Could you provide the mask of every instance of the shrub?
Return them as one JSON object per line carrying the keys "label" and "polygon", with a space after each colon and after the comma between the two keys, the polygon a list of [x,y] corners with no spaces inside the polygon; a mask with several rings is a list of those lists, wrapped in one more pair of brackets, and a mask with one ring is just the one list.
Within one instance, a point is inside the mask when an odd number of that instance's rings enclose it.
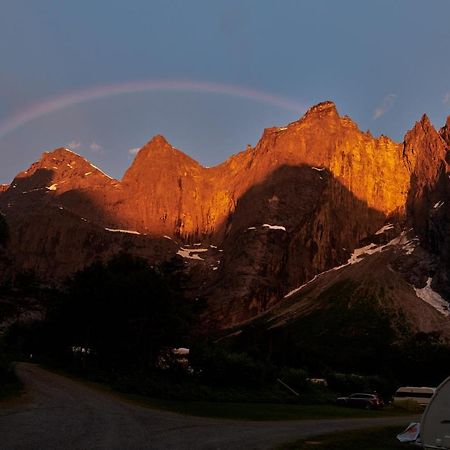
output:
{"label": "shrub", "polygon": [[219,386],[243,386],[252,388],[261,387],[268,379],[273,378],[273,370],[270,366],[260,361],[255,360],[246,353],[230,352],[213,345],[204,345],[191,350],[190,359],[190,363],[200,380],[208,384]]}
{"label": "shrub", "polygon": [[9,232],[7,223],[2,214],[0,212],[0,247],[4,246],[6,243],[9,237]]}
{"label": "shrub", "polygon": [[371,376],[367,376],[355,374],[349,374],[330,372],[326,376],[330,389],[341,394],[348,394],[356,392],[371,392],[376,391],[380,393],[384,396],[388,396],[393,392],[393,387],[389,381],[381,377],[373,375]]}
{"label": "shrub", "polygon": [[302,391],[308,388],[310,388],[310,384],[307,379],[308,375],[306,371],[302,369],[299,369],[287,367],[279,371],[278,376],[282,381],[297,391]]}

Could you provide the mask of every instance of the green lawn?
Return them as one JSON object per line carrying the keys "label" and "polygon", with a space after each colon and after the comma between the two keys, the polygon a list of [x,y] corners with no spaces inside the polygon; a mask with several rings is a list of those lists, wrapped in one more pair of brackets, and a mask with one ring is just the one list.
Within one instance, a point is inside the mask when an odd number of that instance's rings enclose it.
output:
{"label": "green lawn", "polygon": [[410,444],[401,443],[396,439],[396,435],[404,429],[393,426],[383,427],[371,428],[360,430],[340,432],[321,436],[312,437],[278,447],[277,450],[399,450],[411,448]]}
{"label": "green lawn", "polygon": [[376,411],[368,411],[361,409],[346,408],[333,405],[309,405],[287,404],[215,402],[197,401],[182,401],[158,399],[135,395],[126,394],[122,394],[127,399],[144,406],[162,409],[183,414],[208,417],[231,419],[264,421],[265,420],[289,420],[345,418],[366,418],[411,415],[411,413],[403,410],[391,407],[387,407],[382,410]]}

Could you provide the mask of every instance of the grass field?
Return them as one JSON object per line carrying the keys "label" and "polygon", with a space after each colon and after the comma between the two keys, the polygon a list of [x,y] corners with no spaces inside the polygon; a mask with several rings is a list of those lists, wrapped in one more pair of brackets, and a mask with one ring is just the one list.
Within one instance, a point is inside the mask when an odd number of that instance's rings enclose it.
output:
{"label": "grass field", "polygon": [[410,444],[401,443],[396,439],[396,435],[403,430],[402,428],[389,426],[385,427],[370,428],[361,430],[339,432],[322,436],[312,437],[284,445],[277,448],[277,450],[399,450],[411,448]]}
{"label": "grass field", "polygon": [[151,407],[189,415],[230,419],[263,421],[268,420],[293,420],[347,418],[367,418],[411,415],[411,413],[390,406],[377,411],[369,411],[332,405],[310,405],[288,404],[253,403],[212,402],[200,401],[182,401],[158,399],[135,395],[121,394],[127,399],[147,407]]}
{"label": "grass field", "polygon": [[324,404],[310,405],[279,403],[226,402],[159,399],[142,395],[119,392],[107,384],[91,381],[60,370],[48,369],[92,387],[122,398],[145,407],[160,409],[187,415],[228,419],[261,421],[270,420],[296,420],[319,419],[358,418],[392,417],[397,416],[411,416],[411,411],[405,411],[404,409],[388,406],[380,410],[370,410],[342,407],[331,404]]}

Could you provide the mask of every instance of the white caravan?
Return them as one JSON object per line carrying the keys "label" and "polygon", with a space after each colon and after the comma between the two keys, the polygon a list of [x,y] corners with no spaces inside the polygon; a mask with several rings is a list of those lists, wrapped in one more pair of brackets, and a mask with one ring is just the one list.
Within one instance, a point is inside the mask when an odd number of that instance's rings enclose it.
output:
{"label": "white caravan", "polygon": [[444,382],[440,384],[424,412],[422,416],[421,423],[420,439],[424,449],[427,450],[435,449],[450,450],[450,376]]}
{"label": "white caravan", "polygon": [[420,406],[425,406],[429,404],[437,388],[427,387],[400,387],[394,395],[393,400],[394,404],[403,401],[409,400],[417,402]]}

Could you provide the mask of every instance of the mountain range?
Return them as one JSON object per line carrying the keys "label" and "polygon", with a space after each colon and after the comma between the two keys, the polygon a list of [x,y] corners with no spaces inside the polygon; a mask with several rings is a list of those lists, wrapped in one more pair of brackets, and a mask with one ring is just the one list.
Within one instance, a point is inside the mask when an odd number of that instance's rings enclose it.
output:
{"label": "mountain range", "polygon": [[[330,318],[369,302],[369,310],[381,311],[394,328],[428,332],[437,331],[449,339],[450,258],[450,117],[440,130],[435,129],[425,114],[412,128],[401,143],[363,131],[347,116],[340,116],[333,102],[326,101],[310,108],[302,118],[283,127],[265,129],[259,142],[212,168],[205,167],[170,145],[163,136],[156,136],[143,146],[121,180],[111,178],[84,158],[65,148],[43,153],[41,159],[15,177],[11,184],[0,186],[0,211],[8,224],[9,240],[2,252],[3,278],[25,271],[33,271],[44,283],[55,284],[99,258],[103,260],[121,251],[144,257],[154,265],[175,258],[189,277],[188,291],[193,300],[201,299],[207,304],[198,321],[201,331],[218,331],[236,335],[256,323],[268,329],[307,329],[302,320],[315,314],[325,329],[332,329]],[[333,313],[324,319],[323,311]]]}

